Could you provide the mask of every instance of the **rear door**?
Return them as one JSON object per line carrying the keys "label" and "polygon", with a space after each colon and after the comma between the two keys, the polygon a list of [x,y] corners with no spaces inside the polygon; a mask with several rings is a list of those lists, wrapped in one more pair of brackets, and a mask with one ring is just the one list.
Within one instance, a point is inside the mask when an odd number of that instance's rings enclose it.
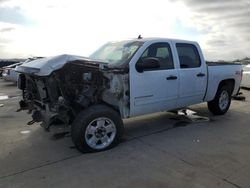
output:
{"label": "rear door", "polygon": [[[150,44],[141,54],[138,60],[130,64],[130,108],[131,116],[140,115],[170,109],[176,108],[178,95],[178,85],[179,81],[177,68],[176,70],[173,59],[172,50],[170,43],[166,42],[155,42],[157,43]],[[140,72],[136,69],[136,65],[141,59],[151,57],[157,58],[160,62],[160,67]]]}
{"label": "rear door", "polygon": [[207,79],[207,67],[204,61],[204,59],[199,50],[198,45],[194,44],[184,43],[175,43],[176,49],[177,54],[179,62],[179,72],[180,82],[179,93],[179,97],[177,105],[179,107],[183,107],[194,104],[202,102],[203,100],[204,95],[206,91]]}

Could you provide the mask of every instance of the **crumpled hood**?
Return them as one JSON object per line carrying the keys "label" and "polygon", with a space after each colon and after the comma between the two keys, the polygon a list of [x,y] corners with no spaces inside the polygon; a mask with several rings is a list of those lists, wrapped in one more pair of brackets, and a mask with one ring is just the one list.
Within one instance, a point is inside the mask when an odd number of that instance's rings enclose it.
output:
{"label": "crumpled hood", "polygon": [[52,72],[61,68],[68,62],[72,61],[77,60],[91,61],[91,59],[84,57],[80,56],[63,54],[64,55],[60,55],[51,57],[43,58],[35,60],[28,62],[26,62],[21,65],[16,67],[15,70],[16,71],[22,73],[31,74],[39,76],[47,76],[51,74]]}

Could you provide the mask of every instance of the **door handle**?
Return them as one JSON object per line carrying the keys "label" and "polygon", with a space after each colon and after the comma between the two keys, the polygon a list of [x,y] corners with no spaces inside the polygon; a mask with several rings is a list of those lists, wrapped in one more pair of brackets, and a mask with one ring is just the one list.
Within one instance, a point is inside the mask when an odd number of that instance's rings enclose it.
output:
{"label": "door handle", "polygon": [[206,75],[203,73],[199,73],[195,76],[200,77],[204,77]]}
{"label": "door handle", "polygon": [[168,80],[176,80],[177,78],[177,76],[172,76],[172,75],[166,78]]}

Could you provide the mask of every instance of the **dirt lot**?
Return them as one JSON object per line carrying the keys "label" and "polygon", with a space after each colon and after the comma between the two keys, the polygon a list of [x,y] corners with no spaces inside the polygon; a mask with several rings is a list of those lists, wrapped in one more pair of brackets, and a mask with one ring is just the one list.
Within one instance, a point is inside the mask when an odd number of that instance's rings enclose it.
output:
{"label": "dirt lot", "polygon": [[201,116],[210,117],[209,121],[192,122],[181,116],[177,116],[171,113],[164,112],[124,121],[126,129],[123,142],[117,147],[108,151],[92,154],[81,154],[74,147],[69,135],[61,139],[52,135],[61,130],[56,129],[46,133],[38,124],[26,125],[31,119],[27,112],[16,112],[21,94],[14,85],[0,79],[0,96],[9,95],[10,99],[0,99],[0,104],[4,105],[0,109],[0,187],[30,187],[34,188],[45,187],[158,187],[175,187],[196,188],[205,187],[209,188],[220,187],[250,187],[250,100],[250,91],[242,90],[246,97],[246,101],[233,101],[229,112],[223,116],[214,116],[209,113],[205,104],[190,107]]}

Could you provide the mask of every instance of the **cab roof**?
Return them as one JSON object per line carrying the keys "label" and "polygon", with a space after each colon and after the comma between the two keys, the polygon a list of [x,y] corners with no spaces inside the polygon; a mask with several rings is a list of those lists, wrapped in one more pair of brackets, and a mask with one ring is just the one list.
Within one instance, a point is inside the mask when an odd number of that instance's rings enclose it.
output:
{"label": "cab roof", "polygon": [[139,41],[148,42],[161,41],[166,40],[174,42],[178,42],[191,43],[197,43],[194,41],[185,40],[181,39],[167,38],[153,37],[149,37],[151,38],[142,38],[130,39],[128,40],[135,41]]}

